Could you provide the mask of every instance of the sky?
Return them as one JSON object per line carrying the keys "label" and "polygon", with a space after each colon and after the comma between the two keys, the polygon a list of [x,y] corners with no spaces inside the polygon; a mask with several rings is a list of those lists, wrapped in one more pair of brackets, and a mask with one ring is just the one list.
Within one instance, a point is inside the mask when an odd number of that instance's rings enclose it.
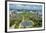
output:
{"label": "sky", "polygon": [[33,10],[42,10],[42,5],[34,5],[22,4],[9,4],[9,9],[14,9],[12,10],[18,9],[22,9]]}

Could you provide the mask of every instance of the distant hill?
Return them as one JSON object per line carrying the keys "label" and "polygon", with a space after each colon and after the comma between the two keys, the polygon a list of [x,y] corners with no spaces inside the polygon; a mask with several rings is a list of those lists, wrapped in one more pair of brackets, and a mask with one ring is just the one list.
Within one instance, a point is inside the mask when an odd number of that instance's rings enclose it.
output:
{"label": "distant hill", "polygon": [[35,10],[36,11],[42,11],[42,6],[40,5],[27,5],[29,4],[25,5],[15,4],[10,4],[9,7],[10,10],[15,10],[20,11],[24,10],[29,11]]}

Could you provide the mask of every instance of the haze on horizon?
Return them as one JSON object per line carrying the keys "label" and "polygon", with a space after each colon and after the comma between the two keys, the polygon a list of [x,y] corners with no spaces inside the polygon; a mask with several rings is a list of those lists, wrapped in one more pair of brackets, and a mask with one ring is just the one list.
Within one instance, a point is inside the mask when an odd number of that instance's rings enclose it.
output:
{"label": "haze on horizon", "polygon": [[16,10],[16,9],[20,9],[21,11],[21,9],[32,10],[42,10],[42,5],[34,5],[22,4],[9,4],[9,9]]}

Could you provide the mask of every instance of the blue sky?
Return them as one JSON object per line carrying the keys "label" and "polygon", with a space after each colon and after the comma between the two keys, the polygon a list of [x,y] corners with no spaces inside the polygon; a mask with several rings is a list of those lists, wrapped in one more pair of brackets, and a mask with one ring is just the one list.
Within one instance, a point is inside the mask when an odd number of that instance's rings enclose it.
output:
{"label": "blue sky", "polygon": [[12,10],[18,9],[22,9],[33,10],[42,10],[42,5],[34,5],[22,4],[9,4],[10,9],[14,9]]}

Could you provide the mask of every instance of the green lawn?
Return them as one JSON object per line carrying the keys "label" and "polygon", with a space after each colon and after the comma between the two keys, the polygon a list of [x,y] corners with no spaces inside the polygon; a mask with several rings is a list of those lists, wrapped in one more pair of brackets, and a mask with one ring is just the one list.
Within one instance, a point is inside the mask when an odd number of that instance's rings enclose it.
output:
{"label": "green lawn", "polygon": [[42,19],[40,15],[39,17],[36,13],[24,12],[23,13],[19,13],[15,16],[17,16],[17,18],[13,17],[15,18],[10,19],[10,27],[15,24],[15,27],[13,28],[17,29],[15,28],[19,29],[21,27],[19,27],[21,22],[24,21],[33,21],[32,27],[28,27],[30,28],[34,27],[32,28],[37,27],[41,27],[42,25]]}

